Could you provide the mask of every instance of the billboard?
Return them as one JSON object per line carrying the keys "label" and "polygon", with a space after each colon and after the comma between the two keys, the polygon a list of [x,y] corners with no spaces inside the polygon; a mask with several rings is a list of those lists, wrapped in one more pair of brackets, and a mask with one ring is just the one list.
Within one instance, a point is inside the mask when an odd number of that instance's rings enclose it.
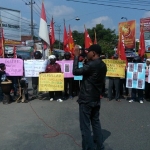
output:
{"label": "billboard", "polygon": [[14,10],[3,8],[0,7],[0,17],[2,22],[2,26],[4,30],[4,37],[7,39],[21,41],[21,15],[20,11]]}
{"label": "billboard", "polygon": [[123,34],[124,38],[124,43],[126,51],[128,49],[134,49],[135,47],[135,32],[136,24],[135,20],[130,20],[132,21],[128,21],[119,23],[119,36],[122,36]]}

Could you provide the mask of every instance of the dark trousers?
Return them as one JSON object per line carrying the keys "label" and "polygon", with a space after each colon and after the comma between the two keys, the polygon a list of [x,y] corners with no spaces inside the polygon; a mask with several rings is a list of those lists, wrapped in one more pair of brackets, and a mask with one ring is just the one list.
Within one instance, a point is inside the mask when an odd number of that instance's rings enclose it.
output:
{"label": "dark trousers", "polygon": [[80,90],[80,81],[78,80],[73,80],[73,87],[72,85],[73,89],[73,96],[77,96]]}
{"label": "dark trousers", "polygon": [[38,77],[32,77],[32,84],[33,92],[33,96],[38,97]]}
{"label": "dark trousers", "polygon": [[118,100],[120,96],[120,78],[109,78],[109,82],[108,93],[108,97],[110,101],[112,98],[113,85],[114,87],[115,85],[115,99]]}
{"label": "dark trousers", "polygon": [[125,95],[128,96],[129,92],[127,87],[126,89],[126,79],[120,79],[120,95],[123,95],[124,93],[124,88],[125,90]]}
{"label": "dark trousers", "polygon": [[146,99],[150,99],[150,83],[146,82],[145,83],[145,97]]}
{"label": "dark trousers", "polygon": [[[79,110],[80,128],[82,136],[82,146],[83,150],[102,150],[103,144],[103,138],[102,133],[101,126],[99,118],[100,102],[90,102],[92,103],[84,104],[79,104]],[[92,138],[91,131],[91,125],[92,127],[93,132],[93,136]]]}
{"label": "dark trousers", "polygon": [[138,101],[143,100],[143,89],[134,89],[133,87],[131,94],[131,99],[135,101],[136,99],[136,94],[138,94]]}
{"label": "dark trousers", "polygon": [[[65,96],[67,96],[69,94],[70,97],[71,96],[73,95],[73,78],[64,78],[64,84]],[[68,92],[68,86],[69,88],[69,93]]]}
{"label": "dark trousers", "polygon": [[50,98],[59,99],[62,97],[62,92],[60,91],[51,91],[50,90],[49,95]]}

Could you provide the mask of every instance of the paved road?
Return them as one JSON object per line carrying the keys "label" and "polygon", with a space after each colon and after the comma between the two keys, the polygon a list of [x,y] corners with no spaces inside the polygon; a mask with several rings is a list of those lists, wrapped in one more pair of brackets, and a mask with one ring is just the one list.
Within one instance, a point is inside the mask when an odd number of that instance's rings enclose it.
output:
{"label": "paved road", "polygon": [[[64,132],[70,134],[75,140],[79,144],[81,144],[81,136],[79,126],[78,109],[78,105],[76,102],[77,96],[72,100],[68,100],[61,103],[56,101],[50,102],[47,97],[45,100],[34,100],[29,103],[25,104],[21,103],[13,103],[8,105],[4,105],[0,102],[0,150],[81,150],[81,147],[75,144],[72,138],[66,135],[62,134],[53,138],[45,138],[44,134],[49,134],[46,136],[52,136],[58,134],[51,128],[53,128],[59,132]],[[137,102],[130,104],[126,100],[122,100],[122,102],[117,102],[114,100],[109,102],[105,99],[101,99],[101,116],[100,116],[105,143],[104,144],[106,150],[150,150],[150,102],[144,102],[144,105]]]}

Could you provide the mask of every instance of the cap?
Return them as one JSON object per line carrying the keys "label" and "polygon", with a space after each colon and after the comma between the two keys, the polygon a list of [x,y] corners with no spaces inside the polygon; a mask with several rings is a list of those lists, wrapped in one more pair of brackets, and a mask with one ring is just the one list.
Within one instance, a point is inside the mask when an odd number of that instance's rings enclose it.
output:
{"label": "cap", "polygon": [[56,59],[56,56],[55,55],[51,55],[50,54],[49,59]]}
{"label": "cap", "polygon": [[94,44],[90,46],[87,50],[88,52],[93,51],[97,53],[97,54],[101,54],[102,53],[101,50],[101,46],[97,44]]}

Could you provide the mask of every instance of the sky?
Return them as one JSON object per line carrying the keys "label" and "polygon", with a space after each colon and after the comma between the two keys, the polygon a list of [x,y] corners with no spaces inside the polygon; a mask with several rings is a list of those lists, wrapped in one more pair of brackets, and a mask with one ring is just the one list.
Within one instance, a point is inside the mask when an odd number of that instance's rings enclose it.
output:
{"label": "sky", "polygon": [[[87,0],[78,0],[76,1],[81,1],[97,3],[97,4],[92,4],[80,3],[71,1],[63,0],[44,0],[45,9],[46,9],[47,18],[47,22],[49,25],[52,17],[53,16],[55,23],[55,30],[61,29],[61,40],[62,40],[64,24],[63,22],[64,18],[66,22],[66,27],[71,26],[71,30],[76,30],[79,32],[84,32],[84,26],[85,24],[86,28],[90,28],[94,27],[99,23],[103,24],[105,28],[115,29],[117,34],[118,32],[118,26],[119,22],[122,22],[126,20],[120,18],[123,17],[127,18],[127,20],[136,20],[136,37],[138,40],[139,36],[139,28],[140,18],[150,17],[150,10],[148,6],[150,6],[150,2],[149,2],[145,0],[143,1],[137,0],[138,5],[133,4],[134,0],[125,0],[127,1],[119,0],[94,0],[96,1],[92,0],[91,1]],[[27,30],[22,33],[22,34],[26,34],[30,33],[30,18],[31,10],[30,6],[25,4],[30,2],[30,0],[0,0],[0,7],[8,8],[11,9],[20,10],[21,12],[21,16],[26,23],[24,24],[22,28]],[[40,17],[41,7],[42,0],[34,0],[32,1],[36,3],[33,6],[33,12],[35,28],[34,31],[35,35],[38,35],[38,29],[40,21]],[[105,6],[103,4],[108,5],[115,5],[125,7],[133,7],[141,9],[148,9],[146,10],[140,10],[124,8],[119,7]],[[54,33],[56,34],[56,38],[58,38],[58,30]],[[79,22],[75,20],[76,17],[80,18]],[[97,5],[101,3],[103,5]]]}

